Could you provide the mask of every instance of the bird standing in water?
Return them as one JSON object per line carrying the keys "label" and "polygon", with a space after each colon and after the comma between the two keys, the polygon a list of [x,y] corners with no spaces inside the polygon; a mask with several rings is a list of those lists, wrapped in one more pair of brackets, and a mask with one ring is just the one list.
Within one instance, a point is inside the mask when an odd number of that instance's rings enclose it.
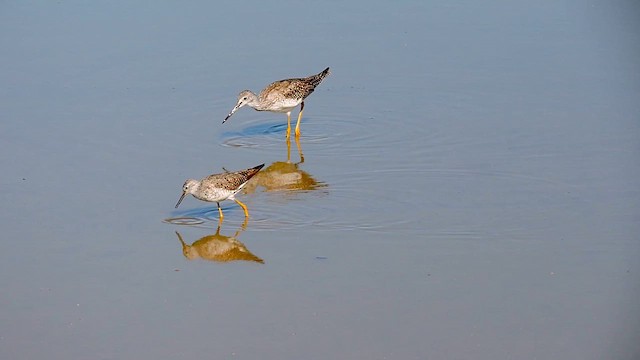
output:
{"label": "bird standing in water", "polygon": [[187,194],[191,194],[196,198],[203,201],[212,202],[216,202],[220,216],[219,220],[222,221],[224,217],[219,202],[226,200],[232,200],[242,207],[246,217],[250,217],[246,206],[234,197],[246,184],[265,164],[262,164],[255,167],[234,172],[228,172],[210,175],[200,180],[189,179],[184,182],[183,189],[183,193],[174,208],[177,208]]}
{"label": "bird standing in water", "polygon": [[247,105],[258,111],[269,111],[287,114],[287,127],[286,138],[290,138],[291,126],[291,111],[300,104],[300,110],[295,129],[296,138],[300,136],[300,123],[304,108],[304,101],[315,89],[329,73],[329,67],[328,67],[320,73],[304,78],[296,78],[281,80],[272,83],[266,87],[257,95],[249,90],[242,91],[238,96],[237,103],[224,120],[223,123],[227,121],[237,110],[246,105]]}

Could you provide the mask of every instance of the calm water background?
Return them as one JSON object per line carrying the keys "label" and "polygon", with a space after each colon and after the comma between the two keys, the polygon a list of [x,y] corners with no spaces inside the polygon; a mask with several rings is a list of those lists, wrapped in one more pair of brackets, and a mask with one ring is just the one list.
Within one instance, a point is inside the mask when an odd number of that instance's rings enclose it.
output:
{"label": "calm water background", "polygon": [[[634,1],[497,1],[209,2],[3,2],[0,6],[0,201],[0,359],[34,359],[637,359],[640,355],[639,271],[640,235],[640,133],[639,8]],[[252,215],[244,230],[242,210],[230,201],[223,204],[226,216],[219,235],[234,237],[263,262],[186,260],[176,230],[188,244],[216,232],[217,214],[213,206],[189,198],[174,210],[184,179],[262,164],[272,168],[241,197]],[[294,142],[288,164],[284,115],[242,109],[225,125],[220,124],[241,89],[259,90],[273,80],[316,73],[328,66],[333,72],[307,101],[300,144],[304,162]],[[187,217],[189,225],[164,220]]]}

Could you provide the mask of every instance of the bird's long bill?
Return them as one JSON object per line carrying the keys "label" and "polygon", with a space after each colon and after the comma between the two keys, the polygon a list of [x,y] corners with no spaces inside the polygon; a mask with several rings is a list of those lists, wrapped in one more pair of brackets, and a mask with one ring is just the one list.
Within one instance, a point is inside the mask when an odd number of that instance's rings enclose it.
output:
{"label": "bird's long bill", "polygon": [[187,194],[186,192],[183,192],[176,205],[175,204],[175,208],[179,208],[178,207],[184,198]]}
{"label": "bird's long bill", "polygon": [[237,110],[241,107],[239,103],[230,111],[230,112],[225,118],[222,123],[224,124]]}

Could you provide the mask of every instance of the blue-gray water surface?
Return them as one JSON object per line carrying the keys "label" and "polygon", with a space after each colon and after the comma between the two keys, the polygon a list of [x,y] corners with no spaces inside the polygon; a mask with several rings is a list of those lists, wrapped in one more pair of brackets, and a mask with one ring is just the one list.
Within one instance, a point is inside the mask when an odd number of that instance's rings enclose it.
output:
{"label": "blue-gray water surface", "polygon": [[[3,2],[0,6],[0,229],[0,359],[639,359],[640,221],[640,73],[639,6],[633,1],[340,1],[308,2],[251,0],[244,2]],[[222,125],[242,89],[258,91],[273,80],[311,75],[329,66],[332,72],[306,101],[300,141],[285,142],[286,115],[243,108]],[[247,205],[251,216],[245,224],[242,209],[230,201],[221,203],[226,217],[219,228],[216,206],[188,197],[174,210],[184,180],[262,164],[266,166],[237,197]]]}

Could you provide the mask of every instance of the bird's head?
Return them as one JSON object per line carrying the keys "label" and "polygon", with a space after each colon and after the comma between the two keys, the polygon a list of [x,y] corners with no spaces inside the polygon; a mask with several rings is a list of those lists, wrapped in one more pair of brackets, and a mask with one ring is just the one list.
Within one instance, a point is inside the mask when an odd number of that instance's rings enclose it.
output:
{"label": "bird's head", "polygon": [[237,110],[244,106],[248,104],[251,104],[257,101],[257,97],[254,93],[249,90],[243,90],[243,91],[239,93],[236,105],[234,107],[226,117],[223,121],[223,123],[227,121]]}
{"label": "bird's head", "polygon": [[199,181],[192,179],[187,179],[183,185],[182,190],[182,194],[174,208],[178,208],[178,207],[184,198],[187,194],[191,194],[196,190],[199,185]]}

